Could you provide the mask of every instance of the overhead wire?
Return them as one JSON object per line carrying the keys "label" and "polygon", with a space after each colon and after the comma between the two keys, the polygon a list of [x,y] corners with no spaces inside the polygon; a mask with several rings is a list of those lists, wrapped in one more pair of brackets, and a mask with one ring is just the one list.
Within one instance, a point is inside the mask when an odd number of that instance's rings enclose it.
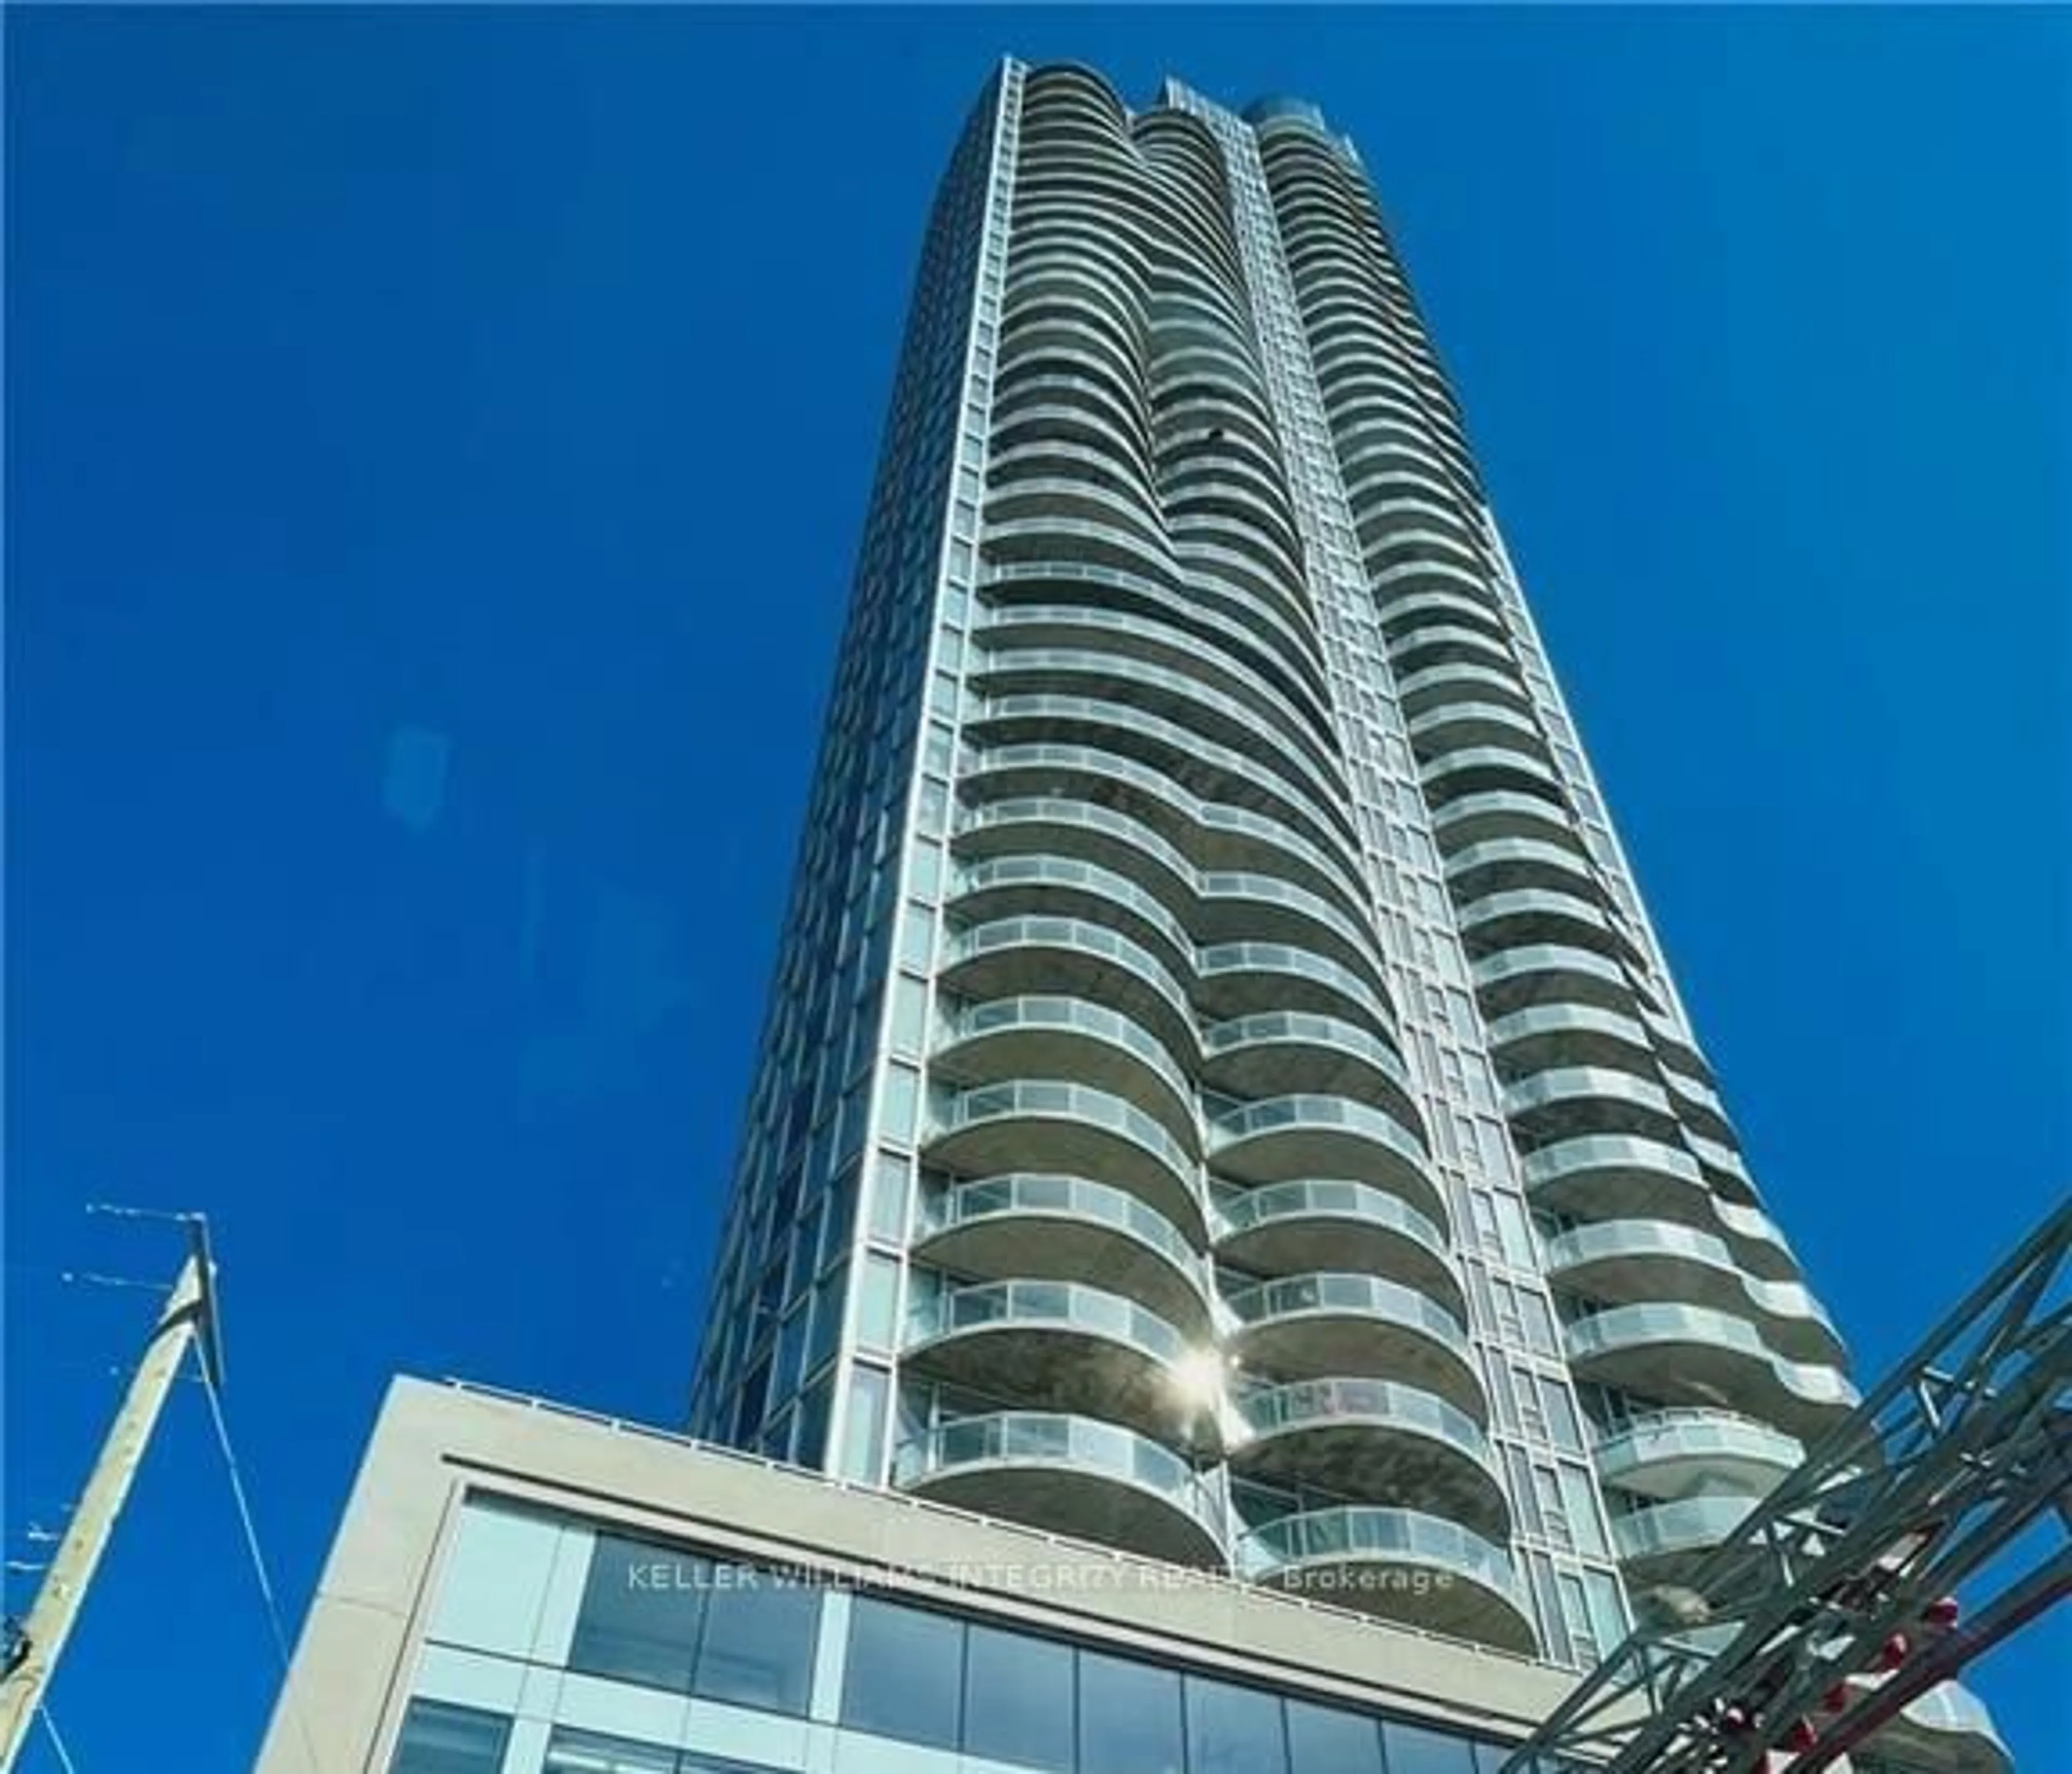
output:
{"label": "overhead wire", "polygon": [[216,1385],[204,1367],[204,1386],[249,1557],[266,1615],[282,1677],[282,1707],[292,1715],[312,1773],[321,1774],[320,1764],[312,1738],[290,1680],[292,1661],[289,1636],[271,1577]]}

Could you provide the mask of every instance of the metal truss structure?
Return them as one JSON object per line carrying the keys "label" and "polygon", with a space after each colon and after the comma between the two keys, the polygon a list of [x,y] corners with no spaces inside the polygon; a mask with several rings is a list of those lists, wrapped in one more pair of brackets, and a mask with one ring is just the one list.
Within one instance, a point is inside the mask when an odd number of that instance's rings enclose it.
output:
{"label": "metal truss structure", "polygon": [[[1622,1774],[1744,1774],[1782,1766],[1801,1774],[1830,1768],[1971,1660],[2072,1592],[2072,1201],[2066,1203],[1942,1322],[1700,1566],[1685,1587],[1635,1596],[1642,1623],[1505,1765],[1501,1774],[1540,1774],[1580,1765]],[[2041,1523],[2048,1543],[2015,1575],[1993,1570],[1994,1590],[1961,1624],[1954,1595]]]}

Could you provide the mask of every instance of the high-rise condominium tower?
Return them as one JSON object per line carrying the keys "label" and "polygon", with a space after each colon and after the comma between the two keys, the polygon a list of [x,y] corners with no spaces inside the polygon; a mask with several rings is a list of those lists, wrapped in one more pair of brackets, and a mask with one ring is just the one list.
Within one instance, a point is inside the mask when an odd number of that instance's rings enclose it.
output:
{"label": "high-rise condominium tower", "polygon": [[968,121],[934,208],[861,557],[694,1391],[694,1434],[1071,1536],[1283,1587],[1574,1668],[1622,1636],[1630,1596],[1671,1583],[1853,1403],[1840,1342],[1756,1194],[1486,505],[1462,425],[1355,150],[1306,105],[1268,103],[1238,118],[1175,84],[1135,114],[1087,69],[1006,64]]}
{"label": "high-rise condominium tower", "polygon": [[[1176,86],[1135,116],[1089,72],[1005,64],[963,134],[930,228],[695,1388],[693,1441],[528,1398],[399,1380],[377,1424],[261,1756],[261,1774],[350,1767],[405,1774],[1495,1774],[1624,1628],[1630,1602],[1677,1578],[1850,1403],[1840,1344],[1754,1196],[1490,521],[1460,428],[1353,150],[1306,105],[1266,105],[1241,121]],[[2008,1774],[1984,1710],[1947,1686],[1907,1707],[1855,1774]]]}

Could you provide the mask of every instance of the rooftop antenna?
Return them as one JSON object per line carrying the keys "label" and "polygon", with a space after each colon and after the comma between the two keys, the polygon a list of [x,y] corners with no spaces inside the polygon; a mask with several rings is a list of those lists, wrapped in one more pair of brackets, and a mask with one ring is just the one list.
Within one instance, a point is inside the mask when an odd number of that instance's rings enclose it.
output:
{"label": "rooftop antenna", "polygon": [[122,1217],[171,1220],[183,1228],[187,1251],[67,1527],[44,1573],[30,1612],[10,1632],[0,1670],[0,1774],[10,1774],[35,1719],[56,1665],[191,1345],[198,1348],[205,1379],[212,1389],[220,1386],[223,1369],[216,1294],[216,1271],[204,1216],[97,1205],[88,1210]]}

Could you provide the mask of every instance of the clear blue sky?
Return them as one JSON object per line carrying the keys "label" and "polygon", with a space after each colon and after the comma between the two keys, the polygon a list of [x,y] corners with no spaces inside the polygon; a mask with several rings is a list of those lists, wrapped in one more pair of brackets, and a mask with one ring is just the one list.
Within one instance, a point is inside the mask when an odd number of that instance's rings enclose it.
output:
{"label": "clear blue sky", "polygon": [[[462,1374],[663,1423],[681,1411],[705,1274],[919,230],[939,164],[997,53],[1091,59],[1140,96],[1168,70],[1234,102],[1271,90],[1314,95],[1361,142],[1460,387],[1511,539],[1760,1177],[1869,1375],[1878,1373],[2053,1201],[2072,1169],[2067,1115],[2068,530],[2068,14],[1921,10],[717,12],[366,10],[8,12],[9,1221],[8,1555],[72,1496],[150,1297],[58,1281],[57,1271],[168,1272],[171,1240],[82,1215],[101,1199],[208,1208],[224,1262],[232,1422],[288,1607],[298,1620],[387,1376]],[[185,1395],[151,1460],[53,1698],[81,1772],[245,1769],[277,1679],[199,1394]],[[1999,1657],[1981,1683],[2031,1770],[2066,1765],[2065,1620]]]}

